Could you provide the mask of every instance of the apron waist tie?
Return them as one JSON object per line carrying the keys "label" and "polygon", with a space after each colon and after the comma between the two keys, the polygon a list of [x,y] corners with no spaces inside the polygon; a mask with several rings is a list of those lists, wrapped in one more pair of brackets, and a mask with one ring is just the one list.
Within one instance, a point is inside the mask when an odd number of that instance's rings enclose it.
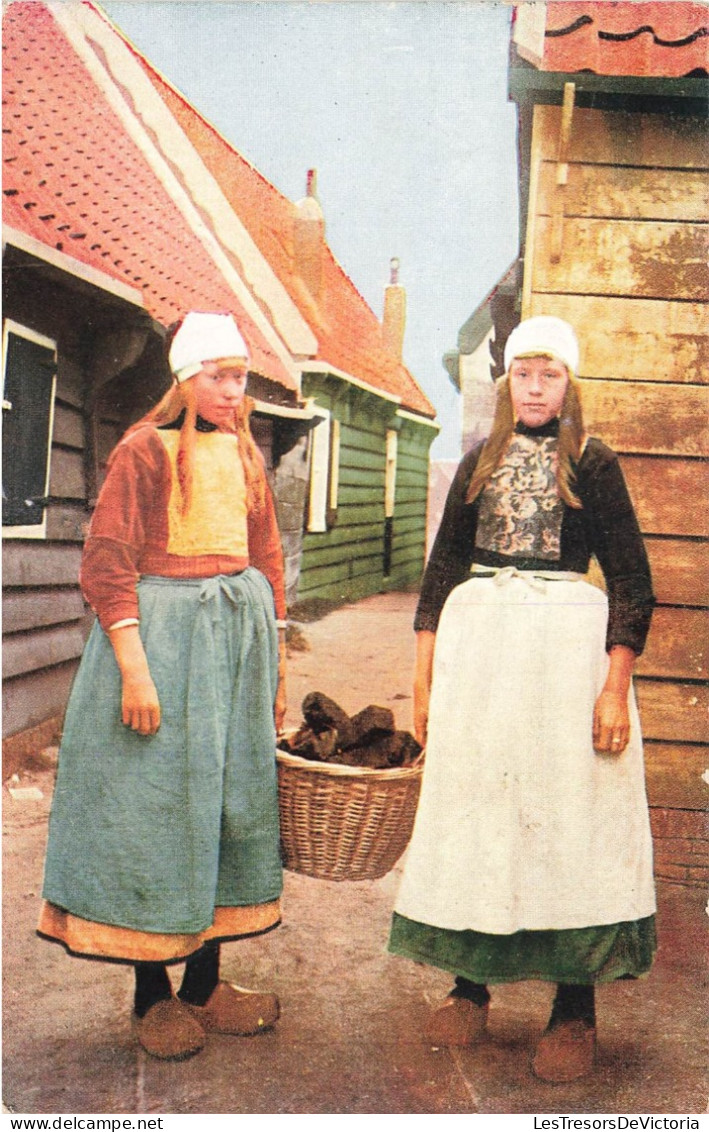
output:
{"label": "apron waist tie", "polygon": [[150,585],[161,585],[196,589],[199,605],[204,607],[209,604],[212,621],[218,621],[220,616],[218,604],[223,596],[235,607],[243,606],[248,600],[250,578],[253,573],[249,567],[234,574],[220,574],[204,577],[185,578],[149,575],[142,575],[140,581]]}
{"label": "apron waist tie", "polygon": [[242,579],[243,573],[235,575],[218,575],[202,580],[199,596],[200,603],[217,600],[223,595],[233,604],[237,606],[244,603]]}
{"label": "apron waist tie", "polygon": [[574,582],[583,580],[583,575],[577,572],[565,571],[523,570],[515,566],[495,567],[489,567],[475,563],[470,567],[470,575],[480,577],[489,577],[493,579],[495,585],[501,586],[507,584],[514,578],[518,578],[534,589],[545,594],[548,581],[569,581]]}

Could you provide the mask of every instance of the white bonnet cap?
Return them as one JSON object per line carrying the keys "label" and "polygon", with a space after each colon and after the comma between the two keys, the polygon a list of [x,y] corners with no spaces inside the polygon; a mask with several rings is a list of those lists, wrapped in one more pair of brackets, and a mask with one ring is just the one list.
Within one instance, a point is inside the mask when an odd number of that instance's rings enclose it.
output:
{"label": "white bonnet cap", "polygon": [[571,325],[558,317],[550,316],[535,316],[523,321],[516,326],[508,337],[504,351],[504,359],[505,371],[508,372],[512,361],[520,356],[548,355],[562,362],[573,374],[577,374],[579,359],[579,348],[575,333]]}
{"label": "white bonnet cap", "polygon": [[189,312],[185,317],[170,346],[169,357],[170,368],[178,382],[185,381],[200,372],[203,362],[226,359],[248,363],[249,352],[232,315],[228,314]]}

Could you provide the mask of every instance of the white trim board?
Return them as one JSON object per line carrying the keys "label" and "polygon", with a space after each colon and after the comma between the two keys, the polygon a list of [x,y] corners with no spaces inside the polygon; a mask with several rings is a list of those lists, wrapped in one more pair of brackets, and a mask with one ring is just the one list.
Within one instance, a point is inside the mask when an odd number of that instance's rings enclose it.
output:
{"label": "white trim board", "polygon": [[129,285],[46,244],[39,240],[6,225],[2,227],[4,244],[15,247],[70,275],[143,309],[144,303],[142,291]]}
{"label": "white trim board", "polygon": [[323,361],[313,361],[299,362],[301,374],[310,373],[324,376],[331,375],[393,404],[400,405],[402,398],[396,395],[375,387],[364,381]]}
{"label": "white trim board", "polygon": [[442,426],[434,419],[428,418],[400,408],[396,411],[396,416],[434,429],[439,432]]}

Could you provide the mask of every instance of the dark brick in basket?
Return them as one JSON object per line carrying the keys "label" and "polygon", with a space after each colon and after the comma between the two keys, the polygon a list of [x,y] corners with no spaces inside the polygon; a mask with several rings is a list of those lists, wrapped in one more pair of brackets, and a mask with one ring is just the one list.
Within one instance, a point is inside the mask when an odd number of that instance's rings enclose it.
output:
{"label": "dark brick in basket", "polygon": [[315,733],[319,734],[325,731],[336,730],[338,737],[338,744],[342,749],[355,744],[356,738],[353,734],[349,716],[336,702],[320,692],[312,692],[304,697],[301,708],[306,725]]}
{"label": "dark brick in basket", "polygon": [[[308,876],[331,881],[357,881],[381,878],[394,866],[409,842],[415,817],[422,775],[419,745],[411,734],[396,730],[392,712],[373,704],[351,719],[336,703],[317,691],[303,700],[304,723],[297,732],[280,737],[277,759],[282,852],[284,867]],[[356,735],[356,744],[343,749],[340,731],[349,745]]]}
{"label": "dark brick in basket", "polygon": [[421,752],[421,747],[409,732],[397,731],[393,713],[389,708],[371,704],[351,718],[334,700],[319,692],[311,692],[303,699],[302,708],[305,723],[296,732],[281,740],[281,747],[305,759],[339,765],[379,769],[403,766],[412,763]]}

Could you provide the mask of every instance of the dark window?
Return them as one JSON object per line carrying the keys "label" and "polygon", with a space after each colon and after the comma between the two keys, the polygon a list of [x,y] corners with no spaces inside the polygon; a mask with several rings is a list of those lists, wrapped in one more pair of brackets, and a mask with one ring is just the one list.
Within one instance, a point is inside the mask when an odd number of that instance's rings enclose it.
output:
{"label": "dark window", "polygon": [[54,345],[50,341],[14,325],[6,324],[3,395],[2,497],[2,525],[11,528],[36,528],[27,534],[43,534],[45,501],[48,488],[50,448],[56,366]]}

